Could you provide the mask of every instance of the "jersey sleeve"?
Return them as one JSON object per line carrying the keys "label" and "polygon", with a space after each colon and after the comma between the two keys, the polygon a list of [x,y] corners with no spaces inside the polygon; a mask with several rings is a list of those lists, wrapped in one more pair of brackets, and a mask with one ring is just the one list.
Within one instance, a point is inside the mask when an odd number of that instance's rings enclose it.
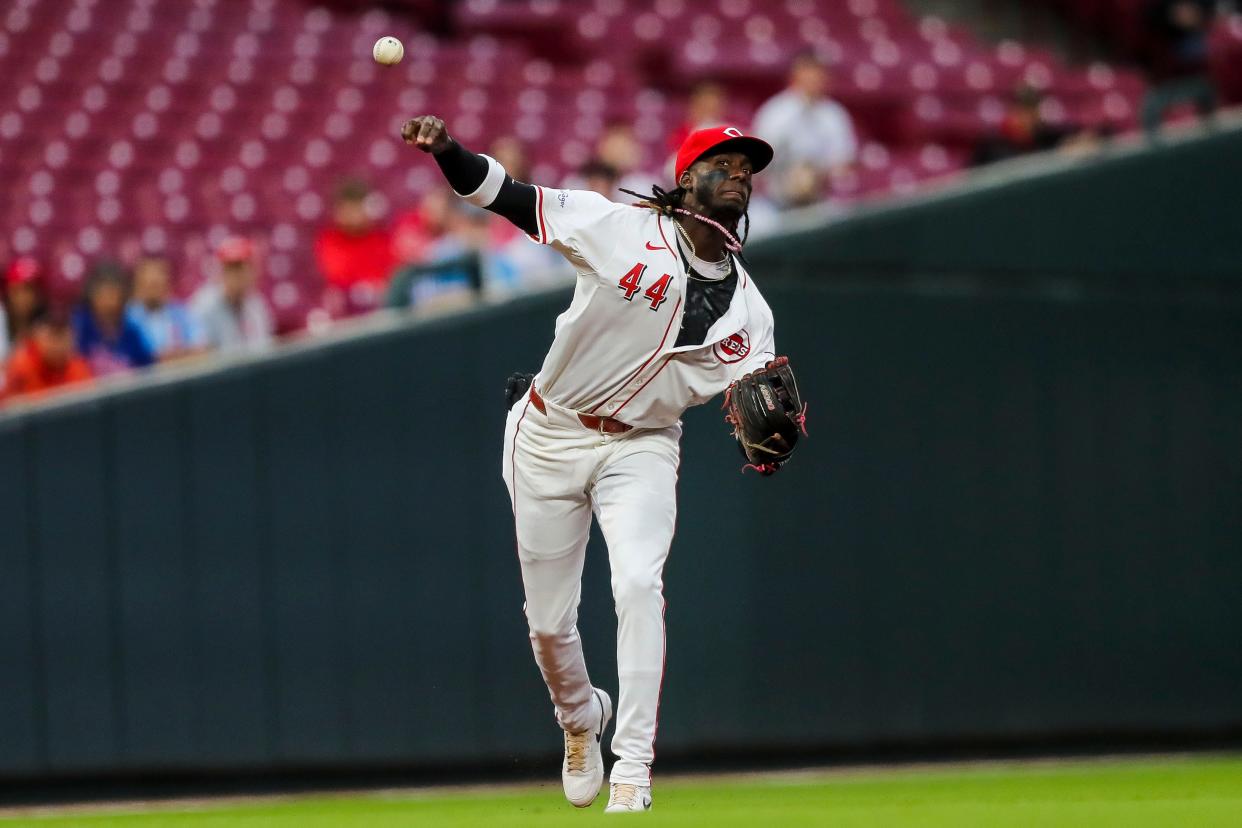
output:
{"label": "jersey sleeve", "polygon": [[531,239],[541,244],[549,245],[572,260],[579,260],[591,265],[603,264],[611,255],[622,235],[612,219],[634,208],[616,203],[595,192],[579,190],[563,190],[536,186],[537,233],[529,235]]}

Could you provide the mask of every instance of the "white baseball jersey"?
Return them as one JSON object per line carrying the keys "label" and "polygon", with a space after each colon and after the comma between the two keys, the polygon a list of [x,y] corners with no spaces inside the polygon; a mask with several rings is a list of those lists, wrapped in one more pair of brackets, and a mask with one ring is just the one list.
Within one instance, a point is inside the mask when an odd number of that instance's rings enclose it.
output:
{"label": "white baseball jersey", "polygon": [[650,209],[614,203],[594,192],[537,187],[538,235],[530,237],[561,252],[579,271],[572,304],[557,320],[554,340],[536,380],[540,395],[568,409],[614,417],[635,427],[658,428],[675,424],[686,407],[706,402],[743,374],[761,367],[775,357],[773,315],[751,277],[739,263],[737,286],[728,311],[712,325],[703,343],[675,346],[682,320],[688,275],[677,249],[673,221]]}

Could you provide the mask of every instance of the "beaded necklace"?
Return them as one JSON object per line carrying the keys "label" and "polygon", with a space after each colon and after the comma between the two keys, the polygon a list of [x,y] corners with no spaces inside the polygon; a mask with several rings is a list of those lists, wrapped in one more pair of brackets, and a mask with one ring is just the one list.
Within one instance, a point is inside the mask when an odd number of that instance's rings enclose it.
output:
{"label": "beaded necklace", "polygon": [[[731,252],[738,253],[741,249],[742,245],[735,235],[718,222],[713,219],[683,208],[675,208],[674,212],[689,216],[714,227],[725,236],[725,248]],[[685,238],[689,239],[688,234]],[[682,234],[685,235],[684,229]]]}

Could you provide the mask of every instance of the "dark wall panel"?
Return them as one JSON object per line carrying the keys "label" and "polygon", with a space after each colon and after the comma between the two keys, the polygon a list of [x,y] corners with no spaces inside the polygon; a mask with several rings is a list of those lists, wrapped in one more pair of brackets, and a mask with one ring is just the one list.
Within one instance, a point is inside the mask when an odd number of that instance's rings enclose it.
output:
{"label": "dark wall panel", "polygon": [[270,762],[276,754],[273,576],[268,538],[268,510],[261,498],[258,411],[260,384],[252,370],[244,369],[200,379],[185,387],[189,545],[186,549],[196,565],[190,601],[197,675],[195,728],[200,762],[208,764]]}
{"label": "dark wall panel", "polygon": [[160,763],[191,764],[198,758],[196,715],[200,677],[197,669],[194,628],[197,619],[193,583],[197,575],[193,544],[186,526],[187,486],[184,390],[154,389],[116,399],[108,414],[111,433],[109,465],[113,468],[115,543],[118,572],[116,599],[121,681],[120,725],[124,736],[123,763],[146,768]]}
{"label": "dark wall panel", "polygon": [[346,673],[343,600],[345,585],[340,577],[344,558],[353,552],[340,518],[341,477],[335,447],[342,429],[367,425],[339,422],[324,399],[331,387],[325,383],[322,362],[305,354],[263,369],[259,394],[261,505],[267,513],[267,533],[263,540],[272,560],[277,756],[287,761],[302,762],[339,756],[347,750],[349,725],[344,704]]}
{"label": "dark wall panel", "polygon": [[[342,349],[330,362],[332,386],[326,403],[343,426],[333,444],[339,470],[339,519],[348,543],[342,563],[346,655],[344,692],[349,719],[356,734],[349,747],[353,755],[391,760],[409,755],[419,747],[420,722],[417,712],[425,665],[418,657],[418,641],[428,633],[410,622],[410,597],[422,575],[415,505],[410,481],[419,474],[428,451],[420,445],[420,435],[409,427],[407,413],[417,408],[427,391],[408,371],[418,355],[407,343],[394,343],[366,356],[368,371],[358,372],[359,349]],[[375,377],[389,377],[391,381],[377,382]]]}
{"label": "dark wall panel", "polygon": [[45,762],[43,667],[42,641],[38,631],[37,602],[39,579],[39,560],[34,550],[30,484],[29,445],[19,423],[0,423],[0,513],[4,515],[0,536],[0,706],[0,774],[43,767]]}
{"label": "dark wall panel", "polygon": [[34,454],[30,484],[37,535],[41,593],[37,596],[45,681],[46,749],[49,767],[56,772],[91,767],[113,767],[123,754],[121,650],[117,583],[120,576],[115,546],[116,489],[108,451],[109,419],[101,406],[87,405],[51,412],[29,422],[25,436]]}

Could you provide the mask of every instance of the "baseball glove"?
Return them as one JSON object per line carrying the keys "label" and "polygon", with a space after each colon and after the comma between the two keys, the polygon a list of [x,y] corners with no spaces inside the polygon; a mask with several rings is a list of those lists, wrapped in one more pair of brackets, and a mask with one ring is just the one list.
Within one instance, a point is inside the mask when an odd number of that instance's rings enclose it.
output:
{"label": "baseball glove", "polygon": [[733,426],[733,435],[748,462],[742,469],[752,468],[765,476],[773,474],[790,458],[800,436],[806,435],[806,404],[802,402],[788,357],[781,356],[770,362],[762,369],[749,373],[732,383],[726,391],[724,400],[725,420]]}
{"label": "baseball glove", "polygon": [[535,374],[522,372],[514,372],[507,378],[505,389],[506,410],[511,410],[517,400],[527,395]]}

